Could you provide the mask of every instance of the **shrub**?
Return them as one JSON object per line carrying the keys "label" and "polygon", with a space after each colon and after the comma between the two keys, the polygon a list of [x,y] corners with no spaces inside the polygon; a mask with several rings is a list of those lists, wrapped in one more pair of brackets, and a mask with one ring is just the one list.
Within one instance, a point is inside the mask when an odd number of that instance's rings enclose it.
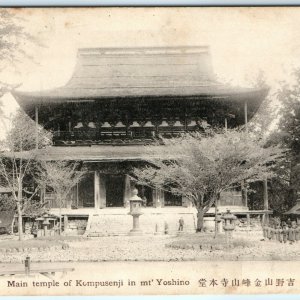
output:
{"label": "shrub", "polygon": [[[212,235],[204,234],[191,234],[193,235],[182,236],[178,237],[176,241],[166,244],[166,247],[177,249],[191,250],[189,249],[204,251],[220,250],[227,249],[226,238],[224,234],[219,234],[215,239]],[[233,238],[231,242],[232,248],[241,248],[252,247],[250,242],[240,238],[237,239]]]}

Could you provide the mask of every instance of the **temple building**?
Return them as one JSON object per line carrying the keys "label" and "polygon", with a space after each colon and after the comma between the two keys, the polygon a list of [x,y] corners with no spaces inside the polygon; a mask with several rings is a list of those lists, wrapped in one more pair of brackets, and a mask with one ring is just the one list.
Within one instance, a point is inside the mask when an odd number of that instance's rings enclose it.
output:
{"label": "temple building", "polygon": [[[39,149],[39,155],[42,159],[80,161],[90,170],[85,177],[74,189],[70,197],[70,203],[61,210],[67,222],[66,230],[80,233],[85,232],[92,236],[111,234],[125,234],[131,229],[132,220],[128,213],[128,205],[135,182],[130,175],[132,168],[144,165],[147,158],[143,153],[142,148],[153,141],[159,135],[171,137],[183,132],[203,130],[208,127],[224,126],[230,128],[245,125],[254,116],[266,94],[266,90],[250,88],[234,88],[218,83],[213,72],[210,52],[207,46],[191,47],[116,48],[97,48],[79,49],[74,73],[65,86],[50,90],[31,92],[15,91],[13,94],[24,111],[39,124],[53,133],[53,146],[46,149]],[[153,189],[147,186],[137,186],[140,195],[145,201],[144,213],[140,218],[141,228],[146,232],[163,231],[166,226],[170,232],[177,230],[179,218],[183,217],[185,222],[184,231],[195,231],[197,211],[187,200],[165,191]],[[224,193],[221,197],[219,205],[220,211],[230,208],[235,214],[249,218],[250,214],[262,214],[267,211],[250,211],[247,206],[247,195],[241,190]],[[58,211],[58,205],[50,192],[45,191],[43,201],[48,201],[52,214]],[[214,212],[209,211],[208,216]]]}

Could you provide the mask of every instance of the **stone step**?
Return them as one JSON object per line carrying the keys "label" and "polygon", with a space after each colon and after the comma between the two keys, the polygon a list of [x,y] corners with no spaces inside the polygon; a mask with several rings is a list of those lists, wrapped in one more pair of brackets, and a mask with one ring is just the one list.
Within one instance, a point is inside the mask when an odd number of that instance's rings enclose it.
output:
{"label": "stone step", "polygon": [[[184,219],[184,223],[183,232],[195,232],[196,224],[195,214],[191,213],[172,213],[166,214],[148,213],[140,216],[139,220],[140,224],[140,228],[144,234],[164,234],[166,230],[169,234],[173,234],[178,232],[179,223],[179,219],[182,217]],[[112,215],[104,214],[97,215],[90,215],[86,231],[86,235],[91,237],[94,236],[119,235],[127,235],[132,228],[133,220],[132,216],[125,214]]]}

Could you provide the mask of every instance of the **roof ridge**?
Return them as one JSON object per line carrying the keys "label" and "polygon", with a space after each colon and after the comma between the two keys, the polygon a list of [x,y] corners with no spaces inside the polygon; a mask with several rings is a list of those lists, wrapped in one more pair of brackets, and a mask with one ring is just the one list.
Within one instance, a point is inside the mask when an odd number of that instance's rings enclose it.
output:
{"label": "roof ridge", "polygon": [[182,53],[180,54],[189,53],[200,53],[198,52],[206,53],[210,53],[210,46],[206,45],[198,46],[184,46],[178,45],[180,46],[170,46],[162,47],[164,46],[146,47],[102,47],[82,48],[78,48],[78,55],[91,54],[122,54],[120,53],[129,54],[135,54],[140,53],[147,54],[176,53]]}

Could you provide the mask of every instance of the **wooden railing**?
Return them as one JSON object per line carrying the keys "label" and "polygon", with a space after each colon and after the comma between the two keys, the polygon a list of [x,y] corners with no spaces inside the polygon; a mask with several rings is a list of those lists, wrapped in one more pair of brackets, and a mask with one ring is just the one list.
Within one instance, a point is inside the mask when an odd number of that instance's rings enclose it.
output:
{"label": "wooden railing", "polygon": [[184,130],[175,128],[163,128],[162,130],[156,131],[153,129],[142,128],[138,128],[133,130],[121,130],[114,128],[115,129],[96,131],[98,130],[66,131],[57,131],[53,133],[53,140],[55,145],[64,144],[76,144],[84,144],[88,143],[92,144],[105,143],[134,143],[139,141],[144,142],[151,141],[160,134],[167,137],[174,137],[184,132]]}

